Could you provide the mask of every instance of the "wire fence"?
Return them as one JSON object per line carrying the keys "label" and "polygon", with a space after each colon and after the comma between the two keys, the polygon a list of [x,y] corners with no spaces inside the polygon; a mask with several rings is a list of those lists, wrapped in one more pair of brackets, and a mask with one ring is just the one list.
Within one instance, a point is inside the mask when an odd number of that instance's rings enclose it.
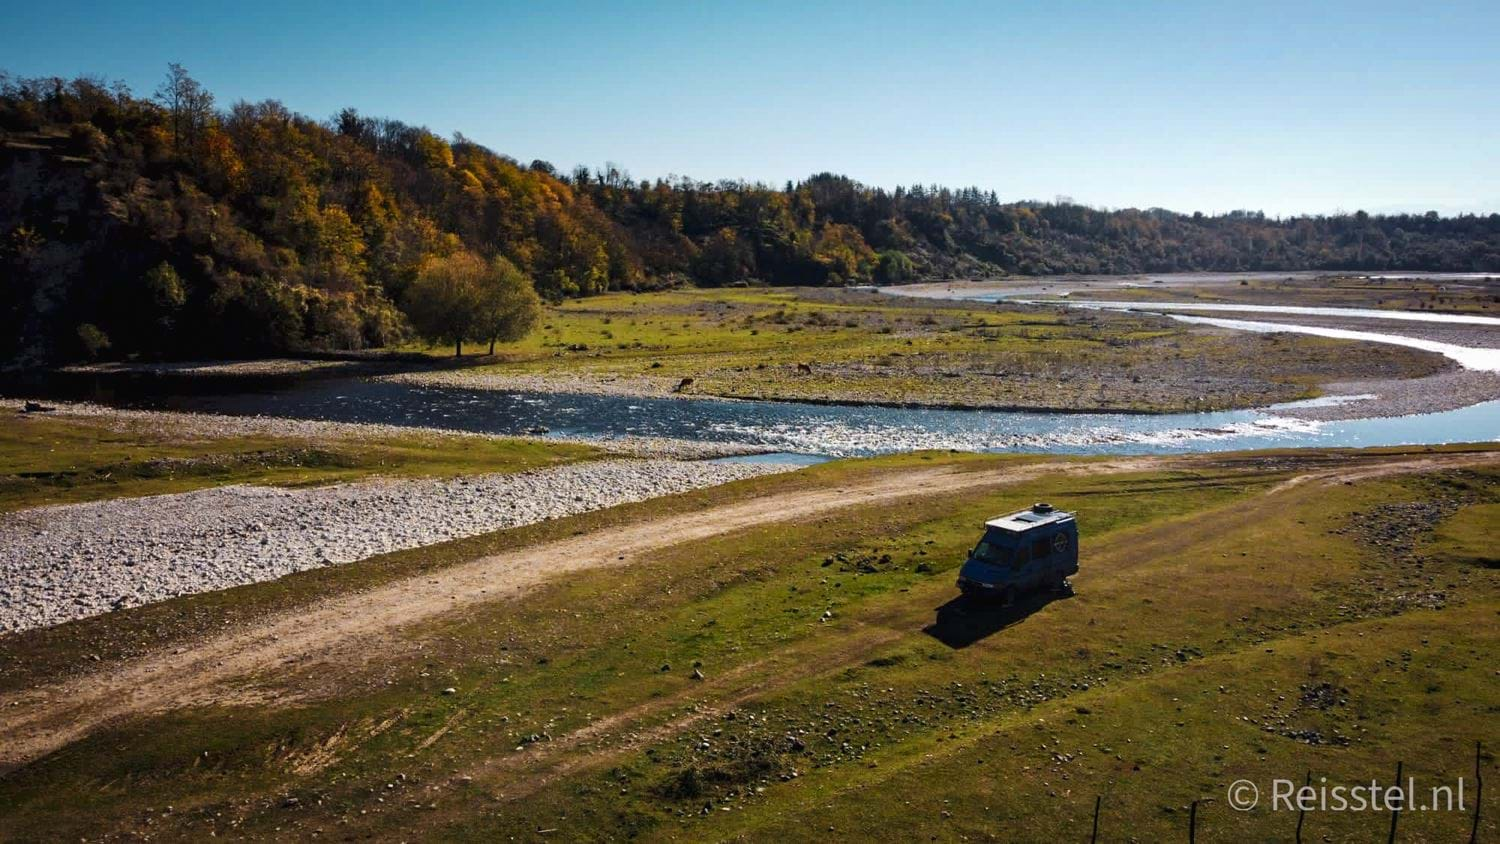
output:
{"label": "wire fence", "polygon": [[[1482,768],[1482,741],[1476,741],[1474,764],[1474,803],[1468,844],[1478,844],[1478,836],[1481,819],[1483,787]],[[1199,799],[1191,802],[1189,809],[1187,835],[1189,844],[1196,844],[1199,827],[1199,803],[1209,803],[1214,801]],[[1398,803],[1391,811],[1387,836],[1387,844],[1394,844],[1397,840],[1400,817],[1408,807]],[[1104,795],[1098,795],[1095,800],[1091,827],[1090,844],[1098,844]],[[1302,844],[1307,810],[1299,807],[1293,832],[1295,843]],[[1404,762],[1397,761],[1394,783],[1398,789],[1402,781]],[[1304,787],[1311,786],[1312,772],[1307,770],[1304,781]]]}

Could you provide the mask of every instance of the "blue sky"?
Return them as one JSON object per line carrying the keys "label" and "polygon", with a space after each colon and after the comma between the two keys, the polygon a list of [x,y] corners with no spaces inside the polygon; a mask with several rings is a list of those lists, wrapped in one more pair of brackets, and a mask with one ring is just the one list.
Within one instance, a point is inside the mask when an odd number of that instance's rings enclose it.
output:
{"label": "blue sky", "polygon": [[875,185],[934,183],[995,189],[1004,199],[1070,197],[1092,205],[1214,211],[1247,208],[1282,214],[1364,209],[1500,212],[1500,2],[1096,3],[480,3],[208,3],[12,3],[0,32],[0,67],[18,76],[98,74],[150,93],[170,60],[181,62],[226,105],[236,100],[278,99],[299,112],[324,119],[344,106],[464,135],[521,160],[544,158],[563,168],[615,161],[638,178],[675,174],[781,182],[829,169]]}

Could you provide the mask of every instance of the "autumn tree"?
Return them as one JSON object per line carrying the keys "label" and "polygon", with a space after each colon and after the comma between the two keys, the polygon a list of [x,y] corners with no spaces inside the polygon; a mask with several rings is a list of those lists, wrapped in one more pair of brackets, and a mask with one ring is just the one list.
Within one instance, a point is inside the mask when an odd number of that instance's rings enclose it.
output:
{"label": "autumn tree", "polygon": [[754,254],[732,228],[724,227],[713,233],[702,246],[692,265],[695,274],[702,280],[714,285],[726,285],[746,278],[751,274],[754,263]]}
{"label": "autumn tree", "polygon": [[461,356],[463,341],[476,337],[480,322],[481,277],[485,271],[484,261],[470,252],[460,252],[450,256],[430,258],[424,262],[416,278],[405,291],[403,306],[417,334],[430,342],[454,344],[456,357]]}
{"label": "autumn tree", "polygon": [[157,89],[156,98],[168,111],[174,147],[179,151],[186,149],[190,151],[190,156],[195,156],[198,143],[215,117],[213,94],[191,77],[181,64],[170,62],[167,77]]}
{"label": "autumn tree", "polygon": [[490,263],[480,291],[480,321],[478,327],[480,338],[488,337],[489,343],[489,355],[494,355],[496,342],[513,342],[523,338],[535,328],[541,318],[541,300],[535,290],[533,282],[505,257],[497,257]]}
{"label": "autumn tree", "polygon": [[320,122],[270,100],[217,110],[211,93],[175,64],[151,100],[96,79],[19,78],[0,73],[0,133],[36,134],[40,140],[0,148],[0,358],[66,358],[94,354],[193,357],[368,348],[400,342],[410,321],[455,343],[507,339],[526,321],[527,305],[484,305],[485,279],[512,279],[494,290],[522,290],[512,273],[481,258],[458,258],[481,293],[453,274],[463,268],[437,256],[502,254],[548,299],[694,283],[842,284],[998,274],[1324,269],[1487,271],[1500,270],[1500,215],[1340,215],[1275,219],[1250,210],[1208,216],[1151,209],[1100,210],[1065,200],[1001,202],[992,190],[914,185],[885,190],[826,173],[780,185],[674,177],[639,182],[618,165],[562,170],[542,160],[524,164],[457,134],[447,142],[426,128],[346,110]]}
{"label": "autumn tree", "polygon": [[814,242],[814,260],[823,267],[826,273],[826,283],[841,284],[867,277],[874,255],[854,226],[842,224],[832,224],[824,227]]}
{"label": "autumn tree", "polygon": [[503,257],[488,261],[473,252],[460,251],[448,256],[429,258],[405,293],[404,308],[417,333],[429,341],[454,344],[455,356],[461,356],[463,341],[490,341],[492,354],[496,340],[518,340],[532,330],[540,318],[540,302],[530,280]]}

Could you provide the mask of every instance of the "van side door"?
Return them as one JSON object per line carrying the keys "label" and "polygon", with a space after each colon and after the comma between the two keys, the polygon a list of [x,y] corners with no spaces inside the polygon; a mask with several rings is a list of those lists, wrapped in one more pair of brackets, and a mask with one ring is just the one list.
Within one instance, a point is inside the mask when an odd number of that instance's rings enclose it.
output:
{"label": "van side door", "polygon": [[1037,586],[1047,581],[1050,570],[1055,563],[1053,556],[1053,537],[1056,531],[1046,531],[1029,540],[1030,554],[1033,564],[1028,573],[1028,586]]}

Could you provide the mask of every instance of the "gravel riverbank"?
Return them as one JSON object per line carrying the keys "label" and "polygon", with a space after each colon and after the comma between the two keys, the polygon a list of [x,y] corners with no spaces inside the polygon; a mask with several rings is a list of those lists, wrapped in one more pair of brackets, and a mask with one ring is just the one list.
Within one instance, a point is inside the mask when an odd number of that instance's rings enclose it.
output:
{"label": "gravel riverbank", "polygon": [[188,377],[236,377],[303,376],[321,373],[354,371],[382,361],[372,356],[362,360],[326,360],[283,358],[275,358],[234,361],[217,360],[166,362],[115,362],[75,364],[63,367],[60,371],[71,374],[102,375],[170,375]]}
{"label": "gravel riverbank", "polygon": [[1462,408],[1500,398],[1500,373],[1482,372],[1456,369],[1421,378],[1354,381],[1333,383],[1323,386],[1327,396],[1366,396],[1371,397],[1342,403],[1275,410],[1277,415],[1313,421],[1328,421],[1371,418],[1384,418],[1437,412]]}
{"label": "gravel riverbank", "polygon": [[279,578],[287,574],[527,524],[794,468],[776,464],[691,462],[661,459],[632,459],[584,463],[517,474],[482,475],[440,480],[375,480],[309,489],[230,486],[179,494],[37,508],[0,516],[0,633],[22,631],[179,596]]}
{"label": "gravel riverbank", "polygon": [[509,392],[565,393],[586,395],[694,399],[713,399],[719,397],[677,392],[673,389],[682,379],[669,376],[630,376],[604,375],[593,377],[580,375],[509,373],[490,371],[431,371],[427,372],[410,372],[381,376],[374,379],[423,387],[441,387],[457,389]]}
{"label": "gravel riverbank", "polygon": [[[1252,306],[1354,307],[1367,309],[1365,316],[1345,316],[1335,313],[1298,314],[1236,310],[1228,297],[1256,292],[1240,286],[1252,278],[1283,277],[1286,282],[1323,283],[1324,273],[1176,274],[1142,277],[1128,281],[1119,278],[1081,276],[970,284],[927,284],[886,291],[910,296],[955,299],[975,295],[1058,296],[1077,294],[1072,301],[1082,304],[1092,299],[1120,300],[1120,291],[1149,282],[1170,287],[1218,287],[1218,293],[1201,290],[1172,294],[1174,301],[1211,305],[1225,310],[1174,310],[1170,304],[1143,298],[1129,303],[1140,311],[1182,314],[1194,318],[1217,318],[1392,335],[1477,350],[1500,349],[1500,329],[1493,325],[1452,322],[1426,322],[1400,318],[1405,312],[1395,311],[1383,316],[1378,307],[1401,291],[1373,288],[1363,293],[1369,301],[1324,301],[1317,296],[1333,288],[1308,287],[1264,292]],[[1359,397],[1353,401],[1274,409],[1278,416],[1317,421],[1383,418],[1440,412],[1500,399],[1500,372],[1449,365],[1439,372],[1407,379],[1358,375],[1359,357],[1352,355],[1348,375],[1336,382],[1322,384],[1321,391],[1328,397]],[[1465,311],[1453,313],[1426,311],[1418,314],[1434,317],[1490,317],[1494,315]],[[1464,276],[1414,273],[1415,279],[1454,280]],[[1466,280],[1478,284],[1480,277]]]}

